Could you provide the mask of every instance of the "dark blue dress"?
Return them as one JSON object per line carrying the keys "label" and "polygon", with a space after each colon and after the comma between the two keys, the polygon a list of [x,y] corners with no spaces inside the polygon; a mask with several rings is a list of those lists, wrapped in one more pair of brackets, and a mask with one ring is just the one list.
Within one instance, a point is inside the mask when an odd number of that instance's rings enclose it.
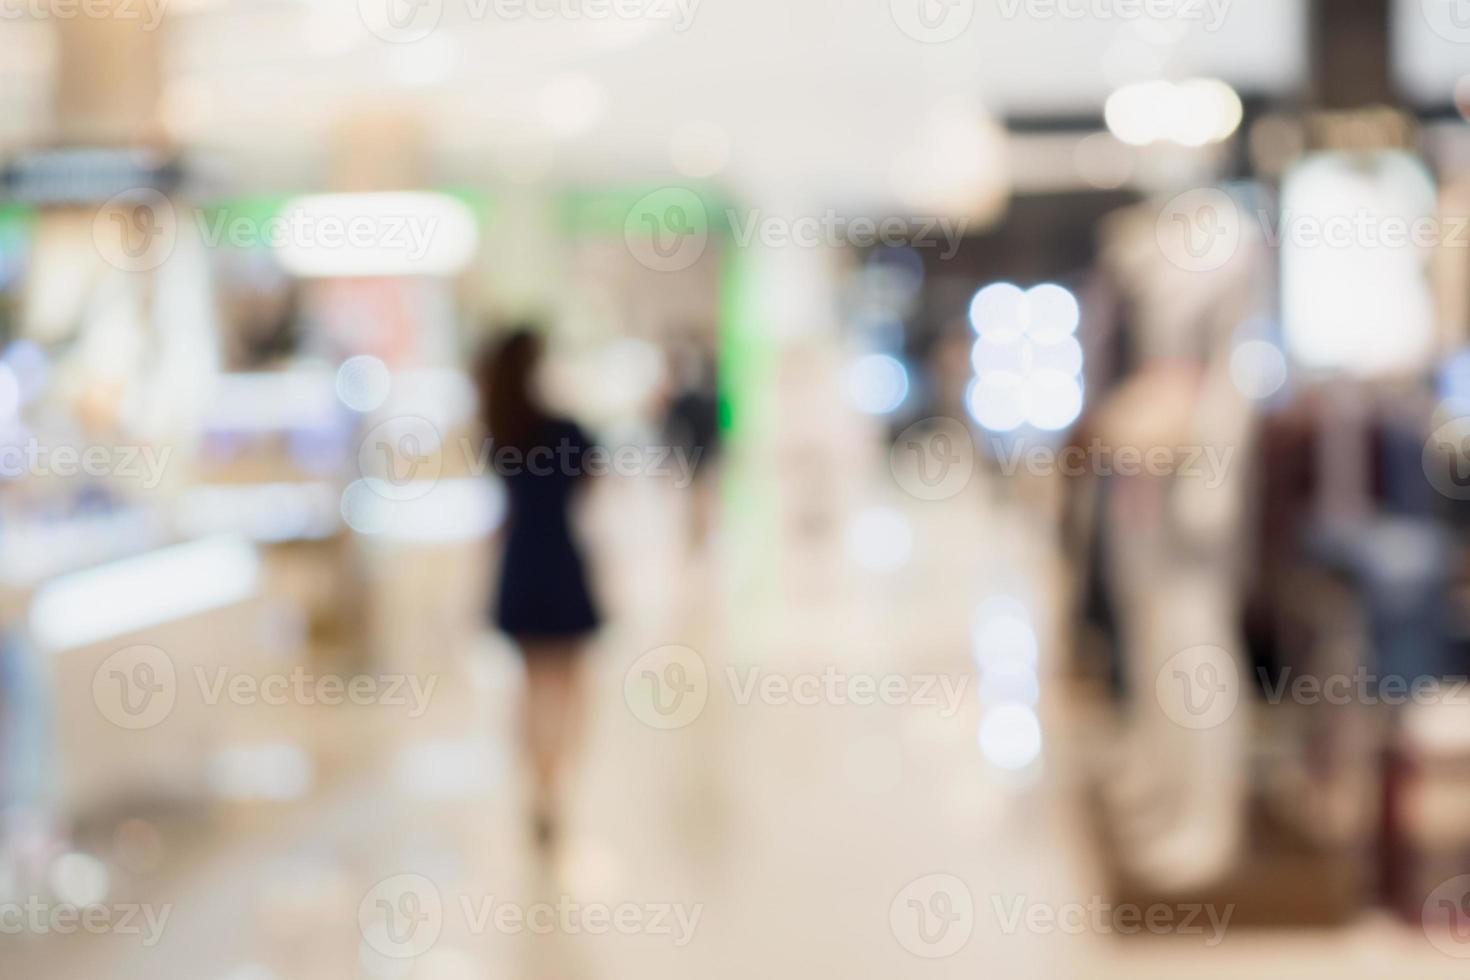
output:
{"label": "dark blue dress", "polygon": [[586,567],[573,536],[569,518],[571,499],[585,471],[584,456],[591,444],[579,426],[567,420],[548,419],[526,448],[519,466],[496,465],[509,492],[508,529],[495,612],[495,623],[509,635],[530,639],[563,640],[579,637],[596,629],[601,622],[588,585]]}

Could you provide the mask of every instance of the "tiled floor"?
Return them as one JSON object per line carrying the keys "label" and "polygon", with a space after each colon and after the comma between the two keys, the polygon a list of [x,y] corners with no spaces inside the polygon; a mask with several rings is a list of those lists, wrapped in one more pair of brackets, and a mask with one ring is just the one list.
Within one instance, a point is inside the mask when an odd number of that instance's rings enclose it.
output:
{"label": "tiled floor", "polygon": [[[813,520],[776,501],[727,527],[722,559],[685,559],[656,499],[634,496],[615,503],[622,520],[608,523],[609,567],[630,559],[614,586],[623,612],[589,658],[589,734],[557,859],[540,866],[529,846],[512,725],[520,668],[508,649],[487,637],[466,657],[428,652],[414,669],[443,674],[431,711],[419,720],[369,710],[304,712],[309,745],[331,746],[351,764],[328,769],[307,801],[223,810],[204,838],[192,838],[135,900],[173,907],[161,941],[147,949],[135,935],[0,939],[0,974],[31,980],[467,980],[471,978],[906,977],[1301,977],[1464,976],[1465,964],[1434,952],[1418,933],[1378,919],[1336,934],[1226,934],[1216,946],[1208,933],[1128,939],[1048,925],[1033,916],[1091,902],[1100,890],[1086,846],[1073,763],[1082,736],[1054,678],[1052,535],[1026,499],[980,482],[953,502],[917,503],[877,478],[852,492],[854,506],[895,506],[912,529],[912,559],[897,573],[859,571],[844,552],[850,512]],[[970,638],[972,610],[992,594],[1027,602],[1041,640],[1043,758],[1030,777],[1000,771],[981,753]],[[965,685],[958,703],[918,695],[903,704],[794,703],[783,684],[832,675]],[[695,718],[642,690],[647,670],[668,679],[645,654],[673,643],[693,651],[707,679]]]}

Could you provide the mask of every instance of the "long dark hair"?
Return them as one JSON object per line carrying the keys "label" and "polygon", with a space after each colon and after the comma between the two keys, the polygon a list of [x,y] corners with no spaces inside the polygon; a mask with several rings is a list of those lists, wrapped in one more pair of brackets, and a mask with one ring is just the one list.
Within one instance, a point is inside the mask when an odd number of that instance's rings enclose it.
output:
{"label": "long dark hair", "polygon": [[479,394],[480,416],[486,430],[496,444],[525,449],[547,418],[532,390],[534,375],[543,353],[541,337],[530,326],[518,326],[498,341],[489,342],[477,358],[475,379]]}

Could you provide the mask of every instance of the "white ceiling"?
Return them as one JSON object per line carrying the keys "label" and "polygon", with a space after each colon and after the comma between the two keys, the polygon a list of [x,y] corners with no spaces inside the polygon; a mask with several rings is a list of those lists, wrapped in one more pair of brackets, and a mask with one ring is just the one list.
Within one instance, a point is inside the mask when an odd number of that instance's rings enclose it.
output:
{"label": "white ceiling", "polygon": [[[616,33],[605,23],[561,19],[543,22],[497,18],[486,0],[443,0],[437,30],[414,43],[389,43],[367,30],[360,10],[385,0],[172,0],[167,31],[168,119],[184,143],[222,150],[243,178],[263,185],[323,178],[330,133],[345,115],[381,111],[411,114],[419,121],[439,177],[495,180],[500,170],[547,165],[558,179],[610,181],[668,177],[670,140],[677,127],[695,121],[711,122],[729,134],[731,152],[725,180],[793,198],[874,199],[890,193],[894,152],[920,134],[930,108],[947,102],[1000,115],[1097,114],[1106,95],[1119,83],[1147,74],[1219,76],[1245,91],[1283,92],[1295,88],[1305,75],[1305,0],[1220,0],[1226,15],[1215,31],[1201,22],[1027,17],[1022,0],[696,0],[688,30],[648,20]],[[0,139],[12,142],[44,131],[49,58],[37,53],[35,24],[1,23]],[[547,84],[570,73],[592,79],[602,93],[603,112],[585,132],[559,135],[548,129],[540,107]],[[890,3],[974,3],[972,22],[948,43],[921,43],[900,30]],[[1108,10],[1119,0],[1060,0]]]}
{"label": "white ceiling", "polygon": [[[405,106],[420,115],[442,160],[480,167],[530,147],[540,156],[549,142],[557,175],[570,179],[637,179],[667,174],[669,137],[683,123],[708,120],[731,136],[730,181],[775,193],[849,200],[888,192],[895,148],[915,140],[930,107],[948,101],[995,113],[1097,112],[1115,83],[1153,72],[1219,75],[1246,89],[1278,91],[1294,86],[1303,74],[1302,0],[1234,0],[1218,32],[1197,23],[1006,18],[999,0],[977,0],[969,27],[948,43],[921,43],[900,30],[889,0],[695,0],[688,30],[649,20],[614,44],[607,41],[607,25],[564,20],[543,23],[472,17],[474,0],[443,0],[443,13],[435,33],[412,44],[387,43],[365,30],[354,6],[222,2],[179,21],[171,71],[185,107],[180,119],[191,142],[235,146],[256,155],[301,156],[344,112]],[[539,95],[550,81],[569,72],[593,77],[605,92],[605,113],[589,131],[569,138],[549,136],[540,117]],[[1141,50],[1154,59],[1131,60]]]}

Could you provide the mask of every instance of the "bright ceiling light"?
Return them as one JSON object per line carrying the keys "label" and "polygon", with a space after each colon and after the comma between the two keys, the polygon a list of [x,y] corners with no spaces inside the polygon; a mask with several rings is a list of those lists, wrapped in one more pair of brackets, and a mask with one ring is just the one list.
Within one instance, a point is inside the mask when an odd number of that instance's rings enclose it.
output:
{"label": "bright ceiling light", "polygon": [[1254,400],[1263,400],[1269,398],[1282,388],[1288,379],[1289,369],[1284,352],[1274,343],[1259,339],[1245,341],[1237,345],[1231,352],[1229,370],[1233,384],[1245,396]]}
{"label": "bright ceiling light", "polygon": [[984,669],[1009,666],[1022,667],[1034,670],[1039,660],[1039,641],[1030,623],[1025,609],[1017,602],[1018,610],[1003,609],[999,611],[984,608],[978,613],[972,626],[972,654],[976,663]]}
{"label": "bright ceiling light", "polygon": [[998,767],[1009,770],[1025,769],[1039,758],[1042,748],[1042,733],[1039,719],[1031,708],[1021,704],[1005,704],[986,710],[979,729],[979,744],[985,758]]}
{"label": "bright ceiling light", "polygon": [[542,90],[539,103],[542,118],[548,128],[559,137],[568,138],[583,134],[593,129],[604,113],[606,105],[606,92],[594,78],[579,74],[567,74],[554,79]]}
{"label": "bright ceiling light", "polygon": [[1008,151],[1005,135],[992,119],[976,109],[960,104],[946,104],[935,109],[897,155],[892,168],[892,184],[902,203],[916,213],[931,215],[958,215],[987,220],[999,212],[1009,194],[1010,186],[1007,174]]}
{"label": "bright ceiling light", "polygon": [[849,402],[858,410],[868,414],[879,415],[891,413],[899,408],[907,397],[910,385],[908,371],[898,359],[886,354],[870,354],[857,359],[847,370],[846,389]]}
{"label": "bright ceiling light", "polygon": [[985,669],[980,678],[979,698],[982,706],[989,708],[1006,704],[1016,704],[1029,707],[1035,707],[1040,701],[1040,681],[1035,671],[1027,666],[1010,663],[1001,663]]}
{"label": "bright ceiling light", "polygon": [[358,355],[343,362],[336,375],[335,386],[338,397],[348,408],[361,413],[371,412],[380,407],[388,398],[392,383],[391,371],[381,359],[371,355]]}
{"label": "bright ceiling light", "polygon": [[1185,146],[1196,147],[1225,140],[1238,130],[1243,117],[1243,108],[1239,97],[1229,85],[1216,79],[1191,79],[1180,83],[1156,80],[1126,85],[1113,92],[1106,102],[1104,112],[1106,124],[1115,137],[1128,145],[1141,146],[1159,142],[1170,142]]}
{"label": "bright ceiling light", "polygon": [[470,262],[478,245],[478,226],[471,209],[453,197],[429,192],[393,192],[309,195],[289,201],[282,212],[280,240],[272,242],[278,260],[289,273],[306,278],[381,276],[450,276],[462,271]]}
{"label": "bright ceiling light", "polygon": [[969,319],[974,331],[993,338],[998,334],[1020,334],[1024,329],[1026,299],[1024,292],[1014,284],[1002,282],[987,286],[976,293],[969,306]]}
{"label": "bright ceiling light", "polygon": [[1306,158],[1291,168],[1281,186],[1281,214],[1291,216],[1280,237],[1282,324],[1286,351],[1295,365],[1313,373],[1344,373],[1360,377],[1417,375],[1432,361],[1438,340],[1436,302],[1427,268],[1434,250],[1419,236],[1424,228],[1436,229],[1437,189],[1432,175],[1417,156],[1399,150],[1367,154],[1323,153]]}
{"label": "bright ceiling light", "polygon": [[1080,416],[1083,403],[1083,392],[1079,378],[1056,371],[1042,371],[1035,373],[1029,380],[1029,403],[1027,419],[1031,425],[1044,431],[1061,431],[1069,427]]}
{"label": "bright ceiling light", "polygon": [[1053,343],[1059,342],[1065,337],[1075,333],[1080,324],[1080,306],[1074,294],[1064,287],[1053,283],[1043,283],[1027,291],[1025,295],[1027,320],[1026,330],[1034,338]]}
{"label": "bright ceiling light", "polygon": [[979,336],[970,353],[975,377],[966,394],[967,409],[978,425],[991,432],[1008,433],[1027,426],[1044,431],[1061,431],[1072,425],[1081,414],[1084,396],[1082,384],[1083,350],[1073,335],[1080,325],[1080,307],[1074,294],[1058,284],[1046,283],[1025,291],[1010,283],[996,283],[977,292],[970,305],[970,321]]}
{"label": "bright ceiling light", "polygon": [[993,372],[978,378],[971,384],[966,398],[968,411],[977,424],[989,431],[999,433],[1012,432],[1022,427],[1027,419],[1029,404],[1025,377],[1018,373],[1006,372]]}
{"label": "bright ceiling light", "polygon": [[1107,127],[1119,140],[1130,145],[1145,145],[1156,140],[1157,123],[1153,115],[1167,108],[1169,84],[1161,81],[1129,84],[1112,93],[1105,103],[1104,116]]}

